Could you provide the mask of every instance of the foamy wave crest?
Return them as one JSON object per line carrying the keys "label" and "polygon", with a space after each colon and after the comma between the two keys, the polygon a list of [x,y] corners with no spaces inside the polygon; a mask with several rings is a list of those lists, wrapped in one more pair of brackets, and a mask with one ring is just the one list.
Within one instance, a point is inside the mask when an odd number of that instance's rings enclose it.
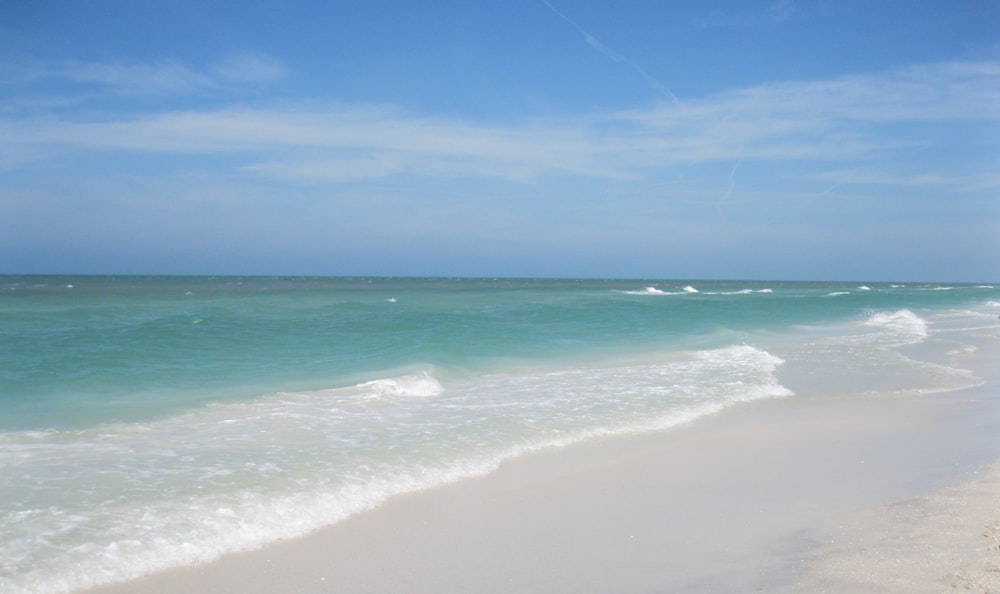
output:
{"label": "foamy wave crest", "polygon": [[[762,399],[787,397],[795,394],[779,382],[774,373],[784,360],[765,351],[746,344],[718,349],[694,352],[672,362],[631,365],[620,367],[567,370],[534,376],[502,377],[484,389],[513,395],[515,400],[531,407],[538,407],[537,418],[547,420],[548,429],[510,447],[494,458],[496,466],[505,460],[548,448],[570,446],[590,439],[666,430],[711,415],[736,404]],[[571,401],[574,412],[572,424],[561,406],[566,404],[568,397]],[[549,394],[549,398],[536,399],[519,397],[527,392],[535,396]]]}
{"label": "foamy wave crest", "polygon": [[891,338],[902,341],[898,344],[907,344],[921,342],[928,337],[928,326],[926,321],[909,310],[905,309],[890,313],[873,313],[865,322],[866,326],[878,328],[884,330]]}
{"label": "foamy wave crest", "polygon": [[690,286],[686,286],[680,291],[670,292],[672,291],[664,291],[652,286],[648,286],[641,290],[627,291],[621,291],[625,294],[632,295],[647,295],[674,296],[698,293],[698,290]]}
{"label": "foamy wave crest", "polygon": [[827,296],[834,297],[839,296],[848,295],[851,293],[847,291],[834,291],[836,292],[831,292],[827,294]]}
{"label": "foamy wave crest", "polygon": [[[712,292],[708,292],[704,294],[711,295],[747,295],[756,293],[761,294],[768,294],[773,293],[773,290],[769,288],[755,290],[753,289],[743,289],[732,291]],[[698,292],[696,289],[694,292]]]}
{"label": "foamy wave crest", "polygon": [[416,375],[408,375],[392,378],[374,380],[358,384],[357,388],[369,393],[373,397],[395,397],[399,396],[410,397],[430,397],[439,395],[444,392],[444,388],[440,382],[428,373],[424,372]]}
{"label": "foamy wave crest", "polygon": [[768,352],[748,345],[741,345],[714,350],[699,352],[698,358],[711,367],[717,367],[721,379],[731,381],[732,402],[741,402],[763,398],[792,396],[793,392],[780,384],[774,374],[778,367],[786,363],[783,359]]}

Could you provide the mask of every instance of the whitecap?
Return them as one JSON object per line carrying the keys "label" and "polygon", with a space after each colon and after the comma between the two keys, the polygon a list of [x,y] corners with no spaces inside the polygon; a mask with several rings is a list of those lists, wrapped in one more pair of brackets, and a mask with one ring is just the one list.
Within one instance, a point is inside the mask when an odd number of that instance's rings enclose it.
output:
{"label": "whitecap", "polygon": [[681,291],[676,292],[664,291],[651,286],[649,286],[641,290],[625,291],[619,291],[625,294],[632,295],[640,295],[647,296],[651,295],[662,296],[674,296],[698,293],[698,291],[692,287],[688,286]]}
{"label": "whitecap", "polygon": [[428,373],[419,374],[380,379],[365,382],[356,386],[368,392],[369,397],[379,398],[396,396],[413,397],[428,397],[440,395],[444,392],[444,388],[438,380]]}
{"label": "whitecap", "polygon": [[928,335],[928,323],[910,310],[904,309],[890,313],[881,312],[872,314],[864,323],[866,326],[880,328],[895,337],[903,340],[905,344],[924,341]]}
{"label": "whitecap", "polygon": [[672,294],[663,291],[652,286],[648,286],[641,290],[623,291],[623,293],[631,295],[665,295]]}

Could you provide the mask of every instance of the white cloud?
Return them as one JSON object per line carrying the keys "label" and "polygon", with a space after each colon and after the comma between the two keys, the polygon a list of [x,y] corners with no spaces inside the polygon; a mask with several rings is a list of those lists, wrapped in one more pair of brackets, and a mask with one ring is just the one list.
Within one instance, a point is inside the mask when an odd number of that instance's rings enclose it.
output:
{"label": "white cloud", "polygon": [[680,107],[668,106],[659,109],[627,111],[623,116],[659,128],[701,126],[725,120],[745,119],[765,122],[768,129],[778,125],[785,130],[796,128],[807,131],[828,128],[839,121],[847,120],[872,123],[900,121],[961,120],[1000,120],[1000,63],[945,63],[912,67],[879,75],[856,75],[827,80],[789,82],[752,87],[710,97]]}
{"label": "white cloud", "polygon": [[165,60],[149,63],[107,61],[103,62],[72,60],[45,62],[32,59],[25,59],[7,64],[1,71],[0,84],[9,88],[26,87],[47,82],[57,82],[69,85],[66,92],[77,93],[98,90],[109,94],[128,95],[173,96],[201,93],[248,85],[274,82],[287,76],[286,68],[277,60],[265,54],[255,53],[244,53],[228,56],[206,69],[198,69],[174,60]]}
{"label": "white cloud", "polygon": [[69,62],[58,65],[50,72],[50,76],[78,83],[102,86],[118,92],[141,94],[188,94],[213,85],[213,78],[170,61],[153,64],[125,64]]}
{"label": "white cloud", "polygon": [[308,161],[274,162],[257,163],[245,166],[243,170],[254,174],[276,179],[301,183],[338,183],[384,177],[404,170],[405,164],[403,159],[389,155]]}
{"label": "white cloud", "polygon": [[287,70],[283,64],[272,57],[265,54],[255,53],[241,53],[229,56],[214,65],[213,71],[225,80],[241,83],[265,83],[279,80],[287,76]]}
{"label": "white cloud", "polygon": [[[369,171],[390,173],[401,170],[434,175],[483,175],[527,179],[550,171],[597,175],[614,175],[597,160],[603,150],[580,130],[562,126],[529,126],[505,128],[407,116],[387,110],[363,108],[332,108],[325,110],[223,110],[211,112],[175,112],[128,120],[73,122],[51,118],[15,121],[0,120],[0,129],[12,144],[0,144],[13,154],[21,147],[57,149],[123,150],[184,153],[247,153],[276,156],[286,165],[258,165],[254,171],[281,171],[286,178],[291,171],[316,172],[315,163],[343,160],[349,163],[358,161],[358,154],[373,155],[374,162],[397,162],[395,167],[364,168]],[[303,156],[301,167],[287,165],[289,156]]]}
{"label": "white cloud", "polygon": [[972,192],[995,188],[1000,188],[1000,173],[951,174],[923,171],[919,173],[908,173],[872,168],[854,168],[829,171],[811,176],[811,178],[833,184],[831,188],[853,185],[897,186],[912,187],[931,187],[958,192]]}
{"label": "white cloud", "polygon": [[[745,160],[850,160],[936,141],[935,131],[922,132],[921,124],[979,121],[993,127],[1000,118],[1000,63],[950,63],[918,66],[880,75],[847,76],[836,79],[764,85],[669,105],[569,119],[527,120],[510,126],[413,115],[393,108],[313,104],[276,108],[227,108],[208,111],[162,111],[135,116],[92,119],[64,116],[0,117],[0,163],[9,168],[23,166],[30,155],[51,156],[82,149],[231,155],[243,163],[234,166],[243,172],[314,183],[381,177],[400,173],[436,176],[485,176],[527,181],[551,174],[600,177],[638,177],[650,172],[692,163]],[[122,88],[143,81],[166,88],[214,84],[174,64],[122,69],[93,67],[80,70],[75,76]],[[219,67],[214,78],[261,80],[283,76],[283,68],[265,58],[245,56]],[[905,137],[890,128],[897,123],[906,123]]]}

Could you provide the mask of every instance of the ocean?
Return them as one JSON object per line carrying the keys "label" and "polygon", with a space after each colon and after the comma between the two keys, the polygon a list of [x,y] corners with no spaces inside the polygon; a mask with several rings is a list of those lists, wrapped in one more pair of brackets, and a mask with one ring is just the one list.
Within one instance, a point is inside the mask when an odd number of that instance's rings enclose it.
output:
{"label": "ocean", "polygon": [[1000,323],[1000,288],[993,285],[640,280],[69,276],[0,276],[0,591],[13,594],[72,592],[299,536],[379,505],[393,496],[491,472],[505,461],[537,451],[626,434],[661,431],[759,399],[910,397],[974,386],[982,381],[960,363],[975,350],[969,335],[995,336]]}

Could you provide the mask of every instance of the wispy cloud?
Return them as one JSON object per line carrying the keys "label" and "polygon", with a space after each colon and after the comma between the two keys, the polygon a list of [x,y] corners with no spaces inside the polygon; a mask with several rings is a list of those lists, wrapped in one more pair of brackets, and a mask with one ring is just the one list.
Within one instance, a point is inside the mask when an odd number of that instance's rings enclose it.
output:
{"label": "wispy cloud", "polygon": [[286,76],[287,71],[279,61],[265,54],[255,53],[242,53],[227,56],[205,68],[195,68],[172,59],[149,63],[112,61],[99,62],[75,60],[45,61],[29,58],[9,62],[0,72],[0,84],[5,89],[28,88],[36,84],[61,84],[65,93],[80,93],[97,91],[115,95],[174,96],[194,94],[278,81]]}
{"label": "wispy cloud", "polygon": [[224,80],[239,83],[267,83],[281,80],[287,76],[287,70],[285,66],[273,57],[263,53],[238,53],[226,57],[212,66],[211,70]]}
{"label": "wispy cloud", "polygon": [[[139,151],[157,153],[230,155],[236,171],[310,183],[328,183],[401,174],[431,176],[481,176],[524,181],[550,176],[638,178],[693,163],[763,160],[857,160],[935,141],[930,128],[943,123],[981,122],[988,127],[1000,123],[1000,63],[947,63],[913,67],[889,73],[759,86],[670,105],[567,119],[527,120],[507,126],[411,114],[395,108],[304,103],[262,108],[225,108],[197,111],[157,110],[125,116],[73,116],[61,111],[46,114],[0,116],[0,165],[9,169],[26,166],[32,159],[51,159],[76,151]],[[155,66],[127,71],[126,80],[164,80],[164,86],[207,84],[194,77]],[[261,80],[283,75],[280,66],[249,58],[232,69],[243,77]],[[80,76],[114,85],[124,71],[83,68]],[[892,127],[905,122],[905,135]]]}
{"label": "wispy cloud", "polygon": [[67,62],[57,66],[49,72],[51,77],[59,78],[76,83],[106,87],[114,91],[136,94],[188,94],[214,85],[215,81],[211,76],[190,69],[174,62],[167,61],[155,64],[122,64]]}
{"label": "wispy cloud", "polygon": [[816,174],[811,178],[833,184],[830,189],[855,185],[921,187],[930,187],[944,191],[963,192],[974,192],[994,188],[1000,188],[1000,173],[989,172],[968,174],[956,173],[945,174],[930,172],[902,172],[891,170],[868,168],[839,169]]}
{"label": "wispy cloud", "polygon": [[692,120],[699,126],[714,120],[766,119],[768,128],[815,130],[827,127],[837,121],[882,122],[949,120],[1000,120],[1000,63],[943,63],[915,66],[881,74],[846,76],[828,80],[800,81],[756,86],[710,97],[679,109],[634,110],[629,115],[649,126],[676,127],[689,125]]}
{"label": "wispy cloud", "polygon": [[141,94],[186,94],[213,84],[213,78],[205,73],[201,73],[170,60],[153,63],[93,62],[67,60],[44,62],[33,59],[23,59],[16,66],[9,64],[2,71],[0,82],[7,89],[44,84],[57,83],[69,86],[68,91],[78,93],[97,88],[101,88],[118,93]]}
{"label": "wispy cloud", "polygon": [[694,19],[694,26],[702,28],[749,27],[782,25],[794,19],[808,15],[808,11],[802,7],[800,3],[793,0],[773,0],[765,9],[754,11],[741,11],[728,8],[724,9],[715,9],[706,15]]}

